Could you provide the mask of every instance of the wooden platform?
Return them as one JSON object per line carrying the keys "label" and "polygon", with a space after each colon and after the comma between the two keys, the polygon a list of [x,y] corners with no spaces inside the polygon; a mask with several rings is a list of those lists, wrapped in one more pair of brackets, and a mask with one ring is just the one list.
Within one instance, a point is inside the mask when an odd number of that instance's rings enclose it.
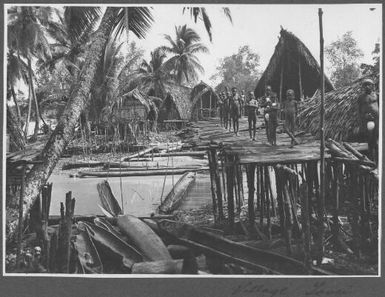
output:
{"label": "wooden platform", "polygon": [[[312,160],[318,160],[320,157],[320,142],[313,136],[308,133],[295,133],[302,135],[295,136],[300,144],[290,148],[291,140],[289,136],[282,131],[282,124],[277,127],[277,146],[271,146],[267,141],[265,130],[262,126],[264,123],[262,117],[258,117],[257,126],[256,141],[252,141],[249,137],[247,117],[242,117],[240,120],[238,136],[235,136],[233,130],[229,131],[220,126],[219,118],[211,118],[205,121],[199,121],[191,124],[198,132],[192,140],[197,146],[206,146],[210,144],[222,145],[226,153],[230,154],[232,153],[238,155],[241,164],[253,163],[258,164],[272,164],[299,163]],[[367,149],[367,144],[351,143],[355,148],[361,151]],[[331,157],[326,151],[326,158]]]}

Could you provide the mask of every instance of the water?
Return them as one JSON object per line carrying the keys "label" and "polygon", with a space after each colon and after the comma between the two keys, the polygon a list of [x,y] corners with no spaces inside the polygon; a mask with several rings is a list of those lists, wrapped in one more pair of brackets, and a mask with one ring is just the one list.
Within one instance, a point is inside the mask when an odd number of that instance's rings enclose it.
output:
{"label": "water", "polygon": [[[98,205],[100,202],[97,188],[97,184],[103,181],[103,178],[73,178],[63,175],[52,175],[48,181],[53,183],[52,192],[52,196],[50,212],[51,215],[60,215],[60,202],[65,202],[65,195],[68,191],[72,191],[72,196],[76,199],[75,208],[75,215],[102,215],[103,213]],[[163,186],[164,176],[142,176],[138,177],[122,177],[123,207],[125,213],[137,216],[148,216],[157,209],[160,203],[160,198]],[[107,178],[115,197],[121,205],[120,177]],[[172,177],[167,175],[164,189],[163,198],[167,195],[172,188]],[[181,175],[174,175],[174,183],[176,183]]]}

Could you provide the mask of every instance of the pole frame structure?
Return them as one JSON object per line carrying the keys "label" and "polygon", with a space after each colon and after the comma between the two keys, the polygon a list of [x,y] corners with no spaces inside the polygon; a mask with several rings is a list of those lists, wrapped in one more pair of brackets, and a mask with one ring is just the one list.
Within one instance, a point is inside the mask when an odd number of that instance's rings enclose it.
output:
{"label": "pole frame structure", "polygon": [[322,18],[323,12],[320,7],[318,11],[319,17],[320,41],[320,58],[321,74],[320,87],[321,95],[320,118],[320,175],[320,187],[319,212],[319,249],[320,247],[317,263],[319,265],[321,264],[324,251],[324,222],[325,214],[324,216],[325,202],[325,146],[324,123],[324,112],[325,114],[324,105],[324,56],[324,50],[323,27]]}

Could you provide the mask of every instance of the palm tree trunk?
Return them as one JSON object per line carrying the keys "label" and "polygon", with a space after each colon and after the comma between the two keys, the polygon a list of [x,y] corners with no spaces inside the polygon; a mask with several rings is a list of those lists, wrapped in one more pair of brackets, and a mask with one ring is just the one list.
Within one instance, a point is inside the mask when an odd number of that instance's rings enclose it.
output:
{"label": "palm tree trunk", "polygon": [[[77,85],[68,102],[65,109],[62,114],[56,127],[42,152],[42,164],[36,164],[27,175],[25,183],[24,195],[25,199],[23,207],[23,216],[26,217],[29,211],[39,194],[41,189],[46,183],[49,177],[56,165],[63,151],[73,136],[75,127],[82,111],[89,101],[89,95],[94,77],[104,49],[105,49],[109,36],[113,27],[118,8],[114,8],[108,7],[103,17],[98,29],[95,33],[92,44],[90,45],[82,73],[79,78]],[[9,230],[7,238],[13,238],[16,230],[17,221],[13,220],[8,224]]]}
{"label": "palm tree trunk", "polygon": [[25,128],[25,135],[26,139],[28,139],[29,123],[30,121],[31,111],[32,97],[30,85],[29,84],[29,88],[28,103],[28,108],[26,117]]}
{"label": "palm tree trunk", "polygon": [[36,140],[37,138],[38,133],[40,124],[39,112],[39,108],[36,96],[36,94],[33,81],[33,72],[30,58],[28,58],[28,73],[29,83],[33,101],[34,101],[35,111],[35,123],[34,134],[32,138],[32,139]]}
{"label": "palm tree trunk", "polygon": [[16,118],[7,104],[7,133],[9,134],[10,138],[10,145],[11,151],[16,151],[21,150],[25,148],[25,140],[24,135],[18,120]]}
{"label": "palm tree trunk", "polygon": [[18,124],[22,127],[22,123],[21,116],[20,108],[17,102],[17,99],[15,90],[13,85],[11,85],[10,88],[11,93],[13,101],[14,102],[17,114],[16,113],[17,117]]}

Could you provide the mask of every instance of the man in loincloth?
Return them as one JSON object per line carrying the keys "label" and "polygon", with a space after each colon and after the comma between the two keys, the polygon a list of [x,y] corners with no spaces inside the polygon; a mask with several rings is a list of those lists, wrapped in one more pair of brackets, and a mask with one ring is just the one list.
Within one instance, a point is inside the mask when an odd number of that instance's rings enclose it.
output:
{"label": "man in loincloth", "polygon": [[244,89],[243,91],[242,89],[240,97],[241,107],[240,114],[241,112],[241,117],[246,114],[245,110],[246,102],[246,97]]}
{"label": "man in loincloth", "polygon": [[[295,99],[295,95],[294,90],[290,89],[286,91],[286,99],[284,105],[285,126],[285,129],[294,135],[295,131],[296,118],[297,110],[297,102]],[[291,146],[295,145],[294,144],[294,140],[292,138],[291,142]]]}
{"label": "man in loincloth", "polygon": [[255,142],[257,116],[258,105],[258,101],[255,98],[254,94],[251,90],[249,93],[249,100],[247,104],[246,105],[246,111],[248,118],[248,127],[250,139],[254,140]]}
{"label": "man in loincloth", "polygon": [[238,136],[239,126],[239,120],[241,113],[241,105],[242,107],[240,95],[238,94],[236,86],[232,88],[231,106],[230,113],[231,111],[231,116],[233,123],[233,127],[235,135]]}
{"label": "man in loincloth", "polygon": [[379,126],[379,106],[378,99],[377,95],[374,90],[374,82],[370,79],[365,79],[362,83],[361,93],[358,98],[359,114],[361,122],[361,132],[365,137],[368,143],[369,157],[376,162],[378,161],[378,148]]}
{"label": "man in loincloth", "polygon": [[271,86],[269,85],[268,84],[265,88],[265,93],[260,100],[260,106],[263,110],[264,120],[266,133],[267,139],[270,142],[269,130],[268,125],[268,118],[269,116],[267,112],[266,113],[266,109],[271,102],[272,90]]}
{"label": "man in loincloth", "polygon": [[228,104],[227,108],[228,114],[228,127],[229,129],[227,130],[231,131],[232,121],[231,113],[232,103],[232,95],[231,93],[227,88],[226,86],[226,95]]}
{"label": "man in loincloth", "polygon": [[225,129],[228,129],[228,125],[229,111],[229,100],[225,91],[222,92],[223,104],[223,124]]}
{"label": "man in loincloth", "polygon": [[219,113],[220,122],[220,126],[223,127],[223,100],[222,93],[219,93],[218,96],[218,100],[217,104]]}
{"label": "man in loincloth", "polygon": [[271,93],[270,101],[267,104],[267,106],[265,110],[265,114],[269,116],[267,116],[268,136],[268,140],[272,146],[276,146],[276,129],[278,125],[278,114],[279,106],[277,102],[277,97],[275,93]]}

